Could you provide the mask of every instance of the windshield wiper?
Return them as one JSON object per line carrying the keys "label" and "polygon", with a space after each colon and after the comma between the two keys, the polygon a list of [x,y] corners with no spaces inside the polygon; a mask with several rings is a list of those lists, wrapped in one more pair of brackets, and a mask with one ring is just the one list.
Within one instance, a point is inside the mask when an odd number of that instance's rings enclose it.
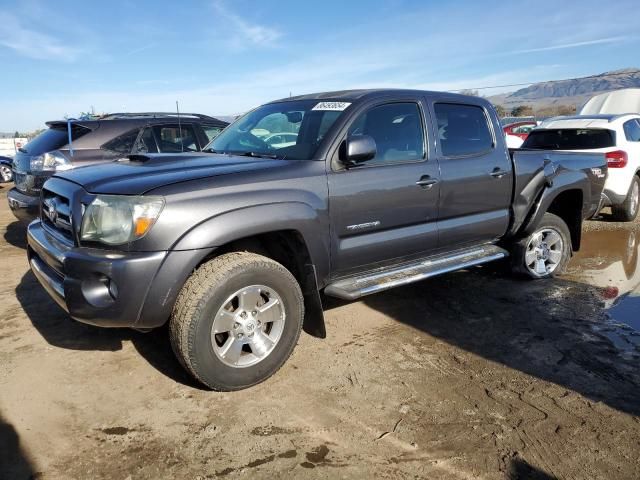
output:
{"label": "windshield wiper", "polygon": [[261,153],[250,151],[246,151],[248,152],[243,152],[235,153],[235,155],[242,156],[261,158],[278,159],[278,155],[272,154]]}
{"label": "windshield wiper", "polygon": [[210,153],[227,155],[244,156],[256,158],[263,158],[276,159],[280,158],[275,154],[261,153],[252,151],[238,152],[232,151],[216,150],[212,148],[202,150],[208,153]]}

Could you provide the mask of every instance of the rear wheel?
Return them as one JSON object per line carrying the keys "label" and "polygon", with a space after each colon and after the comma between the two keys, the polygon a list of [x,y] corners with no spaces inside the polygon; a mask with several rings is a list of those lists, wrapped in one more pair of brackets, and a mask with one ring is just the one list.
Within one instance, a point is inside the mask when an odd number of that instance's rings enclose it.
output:
{"label": "rear wheel", "polygon": [[204,264],[191,276],[182,289],[170,320],[170,336],[173,349],[179,361],[195,378],[214,390],[228,391],[242,389],[264,381],[278,370],[292,353],[300,334],[304,312],[303,297],[297,281],[285,267],[269,258],[251,253],[229,253],[216,258]]}
{"label": "rear wheel", "polygon": [[550,278],[564,271],[571,256],[571,240],[570,233],[566,224],[560,217],[550,213],[545,213],[539,226],[532,234],[516,243],[512,249],[512,267],[515,272],[523,274],[533,279]]}
{"label": "rear wheel", "polygon": [[612,212],[615,219],[621,221],[628,222],[633,221],[637,218],[640,202],[640,181],[638,176],[634,175],[632,182],[627,195],[624,201],[621,205],[616,205],[612,207]]}

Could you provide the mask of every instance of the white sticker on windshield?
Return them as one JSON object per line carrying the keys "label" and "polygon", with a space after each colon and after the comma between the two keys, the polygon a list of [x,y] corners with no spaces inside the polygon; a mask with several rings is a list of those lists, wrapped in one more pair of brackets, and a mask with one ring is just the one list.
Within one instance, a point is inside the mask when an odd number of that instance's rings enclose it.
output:
{"label": "white sticker on windshield", "polygon": [[313,107],[312,110],[317,111],[343,111],[352,104],[349,102],[320,102]]}

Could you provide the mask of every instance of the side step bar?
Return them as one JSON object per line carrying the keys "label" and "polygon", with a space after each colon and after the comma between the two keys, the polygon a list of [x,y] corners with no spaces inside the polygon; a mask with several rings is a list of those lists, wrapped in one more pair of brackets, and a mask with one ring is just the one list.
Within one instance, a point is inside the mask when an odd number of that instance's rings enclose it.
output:
{"label": "side step bar", "polygon": [[328,285],[324,290],[325,294],[347,300],[354,300],[364,296],[399,286],[415,282],[438,275],[508,257],[508,251],[494,245],[484,245],[470,249],[459,250],[451,254],[432,257],[400,265],[393,266],[388,269],[371,272],[367,274],[338,280]]}

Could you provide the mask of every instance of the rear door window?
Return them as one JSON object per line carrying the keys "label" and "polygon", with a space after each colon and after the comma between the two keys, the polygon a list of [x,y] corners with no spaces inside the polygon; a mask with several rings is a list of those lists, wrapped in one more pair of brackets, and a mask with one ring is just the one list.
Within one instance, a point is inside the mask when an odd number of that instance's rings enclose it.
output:
{"label": "rear door window", "polygon": [[447,157],[477,155],[485,153],[494,147],[494,142],[485,111],[482,107],[473,105],[442,103],[435,103],[434,108],[438,125],[438,136],[442,154]]}
{"label": "rear door window", "polygon": [[221,132],[223,128],[218,126],[203,125],[203,129],[209,141],[213,140]]}
{"label": "rear door window", "polygon": [[640,124],[637,119],[633,119],[624,123],[624,127],[625,135],[628,141],[636,142],[640,142]]}
{"label": "rear door window", "polygon": [[585,150],[606,148],[615,146],[615,132],[607,129],[539,129],[531,132],[523,144],[521,148],[559,150]]}
{"label": "rear door window", "polygon": [[154,153],[158,152],[157,146],[152,129],[151,127],[146,127],[135,143],[132,153],[137,154]]}
{"label": "rear door window", "polygon": [[[68,144],[68,132],[66,124],[46,129],[25,145],[21,150],[26,153],[33,155],[38,155],[58,149]],[[72,141],[78,139],[91,131],[89,128],[72,124]]]}
{"label": "rear door window", "polygon": [[136,129],[128,132],[115,138],[108,142],[104,144],[102,148],[112,151],[117,153],[126,155],[131,153],[138,137],[140,130]]}
{"label": "rear door window", "polygon": [[199,151],[199,147],[193,126],[189,124],[175,125],[159,125],[153,127],[156,139],[158,143],[158,148],[161,153],[170,153],[193,152]]}

